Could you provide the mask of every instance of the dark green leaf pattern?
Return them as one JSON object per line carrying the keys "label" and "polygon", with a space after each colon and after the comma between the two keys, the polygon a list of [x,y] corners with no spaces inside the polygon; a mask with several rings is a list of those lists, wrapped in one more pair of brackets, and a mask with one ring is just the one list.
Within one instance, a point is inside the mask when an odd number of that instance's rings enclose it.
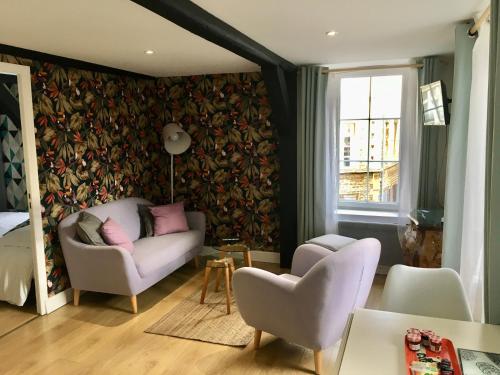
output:
{"label": "dark green leaf pattern", "polygon": [[37,152],[42,205],[44,209],[43,221],[49,294],[54,294],[66,289],[69,284],[57,235],[57,225],[62,218],[83,208],[130,196],[141,196],[158,203],[169,203],[169,158],[162,147],[161,128],[170,121],[179,122],[194,140],[187,153],[174,157],[176,169],[175,183],[176,201],[184,200],[187,208],[204,211],[207,216],[207,244],[219,244],[223,238],[238,236],[254,249],[277,252],[279,233],[278,200],[279,190],[278,140],[269,118],[271,112],[265,87],[260,73],[176,77],[150,80],[65,68],[56,65],[0,54],[0,61],[31,66],[33,104],[35,119]]}

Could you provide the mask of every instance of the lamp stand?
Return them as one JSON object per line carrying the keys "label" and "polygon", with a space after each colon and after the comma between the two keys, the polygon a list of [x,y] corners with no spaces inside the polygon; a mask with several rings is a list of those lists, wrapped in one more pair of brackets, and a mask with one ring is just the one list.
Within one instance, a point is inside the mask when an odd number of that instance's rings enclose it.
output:
{"label": "lamp stand", "polygon": [[173,155],[172,153],[170,154],[171,158],[171,171],[170,175],[171,185],[171,202],[173,205],[174,201],[174,166]]}

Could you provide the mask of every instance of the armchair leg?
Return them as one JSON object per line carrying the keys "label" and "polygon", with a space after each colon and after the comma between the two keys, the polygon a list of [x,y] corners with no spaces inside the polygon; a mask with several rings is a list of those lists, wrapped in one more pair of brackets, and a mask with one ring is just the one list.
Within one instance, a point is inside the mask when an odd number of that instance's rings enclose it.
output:
{"label": "armchair leg", "polygon": [[195,268],[198,269],[200,268],[200,255],[199,257],[198,255],[194,257],[194,260]]}
{"label": "armchair leg", "polygon": [[254,350],[258,350],[260,348],[260,344],[262,332],[262,330],[255,329],[254,340]]}
{"label": "armchair leg", "polygon": [[75,288],[73,290],[73,302],[74,306],[79,306],[80,294],[80,290]]}
{"label": "armchair leg", "polygon": [[138,310],[137,303],[137,296],[135,295],[131,296],[130,295],[130,300],[133,314],[137,314]]}
{"label": "armchair leg", "polygon": [[320,375],[322,370],[322,351],[320,350],[314,350],[314,354],[315,370],[315,374]]}

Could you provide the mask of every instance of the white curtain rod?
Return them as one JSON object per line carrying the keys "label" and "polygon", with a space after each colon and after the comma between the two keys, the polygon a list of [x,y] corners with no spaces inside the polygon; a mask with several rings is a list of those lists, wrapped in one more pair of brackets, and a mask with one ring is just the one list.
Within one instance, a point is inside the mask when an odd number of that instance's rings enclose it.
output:
{"label": "white curtain rod", "polygon": [[363,66],[347,68],[329,69],[325,69],[322,73],[324,74],[344,72],[360,71],[369,70],[385,69],[406,68],[422,68],[424,64],[396,64],[394,65],[381,65]]}
{"label": "white curtain rod", "polygon": [[490,16],[491,10],[491,6],[488,6],[483,12],[480,17],[469,30],[469,35],[473,36],[477,33],[481,26]]}

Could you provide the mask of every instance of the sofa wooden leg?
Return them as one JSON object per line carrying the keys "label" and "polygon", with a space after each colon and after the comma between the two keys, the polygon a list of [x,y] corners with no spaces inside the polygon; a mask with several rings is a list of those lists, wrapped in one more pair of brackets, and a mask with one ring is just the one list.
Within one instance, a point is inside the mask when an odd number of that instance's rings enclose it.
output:
{"label": "sofa wooden leg", "polygon": [[73,288],[73,302],[74,306],[79,306],[80,294],[80,290],[75,288]]}
{"label": "sofa wooden leg", "polygon": [[200,255],[199,257],[198,255],[194,257],[194,264],[196,269],[199,269],[200,267]]}
{"label": "sofa wooden leg", "polygon": [[258,350],[260,347],[260,343],[262,334],[262,330],[255,329],[254,338],[254,350]]}
{"label": "sofa wooden leg", "polygon": [[314,354],[315,372],[318,375],[320,375],[322,372],[322,351],[320,350],[314,350]]}
{"label": "sofa wooden leg", "polygon": [[137,303],[137,297],[138,296],[134,295],[130,297],[131,306],[133,314],[137,314],[138,310]]}

